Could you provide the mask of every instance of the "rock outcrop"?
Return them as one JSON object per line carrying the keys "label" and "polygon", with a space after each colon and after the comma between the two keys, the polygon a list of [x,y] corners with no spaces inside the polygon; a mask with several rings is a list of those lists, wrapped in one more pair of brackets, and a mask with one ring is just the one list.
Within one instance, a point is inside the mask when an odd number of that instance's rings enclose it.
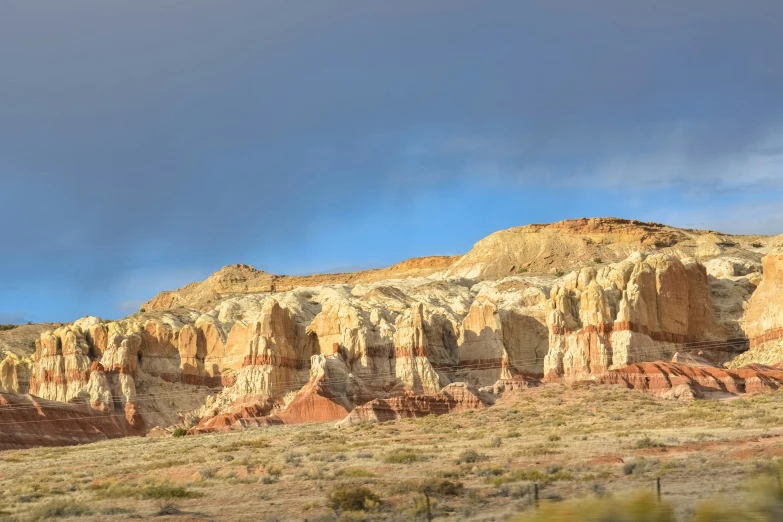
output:
{"label": "rock outcrop", "polygon": [[360,284],[392,279],[427,276],[449,267],[456,258],[448,256],[431,256],[409,259],[389,267],[350,273],[317,274],[308,276],[286,276],[276,275],[241,264],[227,266],[212,275],[204,282],[193,283],[175,291],[165,291],[156,296],[141,307],[146,310],[164,310],[180,307],[191,308],[206,312],[223,299],[247,293],[269,293],[289,291],[296,288],[340,284]]}
{"label": "rock outcrop", "polygon": [[355,409],[346,417],[337,423],[337,427],[346,427],[364,423],[383,422],[401,418],[415,418],[430,415],[440,415],[455,412],[480,409],[493,403],[492,397],[465,383],[451,383],[438,392],[433,394],[417,395],[409,394],[386,399],[375,399]]}
{"label": "rock outcrop", "polygon": [[[646,362],[631,365],[604,373],[593,382],[600,384],[615,384],[634,389],[665,393],[683,386],[689,387],[699,396],[710,393],[736,394],[775,390],[783,386],[783,370],[761,365],[752,365],[731,370],[707,367],[698,367],[674,363]],[[678,398],[681,393],[677,393],[674,398]]]}
{"label": "rock outcrop", "polygon": [[682,261],[673,255],[659,254],[647,256],[638,252],[622,262],[597,268],[592,266],[570,274],[553,287],[547,304],[550,333],[549,348],[544,369],[548,376],[577,380],[600,374],[610,369],[644,361],[669,360],[677,351],[687,351],[690,346],[699,346],[702,350],[720,351],[728,337],[727,333],[715,320],[712,313],[710,289],[704,266],[693,260]]}
{"label": "rock outcrop", "polygon": [[87,404],[67,404],[42,399],[28,395],[8,394],[0,394],[0,450],[21,449],[36,446],[61,446],[81,444],[143,433],[137,427],[129,424],[124,416],[103,412],[97,412]]}
{"label": "rock outcrop", "polygon": [[[780,290],[780,254],[768,254],[761,270],[759,261],[775,242],[762,236],[734,236],[612,218],[573,220],[501,231],[482,240],[466,256],[412,259],[386,269],[347,274],[280,277],[243,265],[228,266],[203,282],[160,294],[144,306],[144,311],[114,322],[91,317],[39,331],[31,359],[27,336],[15,336],[14,351],[4,353],[0,368],[0,392],[31,393],[39,398],[121,419],[121,429],[141,433],[156,426],[192,428],[192,433],[277,424],[348,419],[346,423],[446,412],[486,403],[476,388],[499,393],[555,380],[642,384],[633,374],[634,365],[675,359],[681,364],[655,371],[680,383],[665,389],[675,398],[696,398],[711,376],[731,391],[742,387],[724,382],[746,374],[716,374],[725,363],[747,348],[746,331],[756,361],[776,362],[783,317],[774,303]],[[744,389],[771,388],[776,378],[767,368],[745,378]],[[688,379],[678,377],[681,365]]]}
{"label": "rock outcrop", "polygon": [[732,367],[740,366],[753,363],[770,364],[777,364],[783,362],[783,252],[778,251],[763,257],[763,276],[757,288],[748,302],[745,317],[745,328],[749,342],[750,350],[731,363]]}

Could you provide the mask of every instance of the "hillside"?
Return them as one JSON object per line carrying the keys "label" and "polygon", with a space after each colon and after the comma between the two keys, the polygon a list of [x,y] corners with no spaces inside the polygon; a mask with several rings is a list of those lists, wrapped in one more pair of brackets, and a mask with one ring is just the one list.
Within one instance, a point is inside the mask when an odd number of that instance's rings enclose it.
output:
{"label": "hillside", "polygon": [[178,290],[162,292],[141,306],[146,310],[160,310],[182,307],[206,311],[221,300],[242,294],[284,292],[295,288],[339,284],[353,285],[391,279],[432,276],[438,278],[460,277],[477,281],[502,278],[518,274],[551,274],[570,271],[598,260],[607,263],[618,262],[635,252],[669,252],[682,258],[691,257],[704,261],[720,257],[734,257],[759,262],[762,256],[776,245],[783,244],[781,238],[761,235],[732,235],[703,230],[682,229],[660,224],[615,218],[585,218],[544,225],[529,225],[496,232],[481,240],[466,255],[453,257],[439,256],[410,259],[387,268],[350,273],[301,276],[274,275],[246,265],[233,265],[225,267],[202,282],[192,283]]}

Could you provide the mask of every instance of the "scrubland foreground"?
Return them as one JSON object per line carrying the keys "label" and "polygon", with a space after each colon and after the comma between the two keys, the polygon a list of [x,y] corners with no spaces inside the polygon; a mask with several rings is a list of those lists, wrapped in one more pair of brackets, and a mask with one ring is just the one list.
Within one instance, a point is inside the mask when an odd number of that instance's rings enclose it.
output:
{"label": "scrubland foreground", "polygon": [[[667,401],[639,391],[610,386],[548,384],[538,388],[506,393],[495,406],[482,410],[342,428],[329,423],[273,426],[263,429],[180,437],[133,437],[78,446],[7,451],[0,456],[0,520],[35,520],[77,517],[86,520],[118,520],[154,517],[158,520],[422,520],[575,520],[650,521],[780,520],[783,513],[777,458],[783,454],[783,391],[756,393],[719,401]],[[660,477],[661,501],[656,500],[655,484]]]}

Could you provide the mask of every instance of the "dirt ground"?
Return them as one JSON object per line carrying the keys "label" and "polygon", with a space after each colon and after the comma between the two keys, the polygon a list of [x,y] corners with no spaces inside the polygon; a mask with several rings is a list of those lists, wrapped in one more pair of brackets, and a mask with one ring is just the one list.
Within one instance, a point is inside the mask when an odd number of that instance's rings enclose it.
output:
{"label": "dirt ground", "polygon": [[[773,471],[783,450],[783,390],[718,401],[673,402],[617,387],[574,388],[552,384],[538,388],[507,393],[496,405],[481,411],[336,429],[332,423],[273,427],[242,432],[180,437],[122,439],[75,447],[30,449],[0,453],[0,520],[29,520],[76,516],[86,520],[121,520],[154,516],[159,520],[427,520],[427,503],[434,519],[503,521],[515,514],[534,509],[536,485],[540,503],[591,497],[620,496],[641,490],[653,490],[659,477],[662,495],[684,520],[699,502],[712,499],[738,503],[752,477]],[[359,510],[350,511],[352,501],[359,497]]]}

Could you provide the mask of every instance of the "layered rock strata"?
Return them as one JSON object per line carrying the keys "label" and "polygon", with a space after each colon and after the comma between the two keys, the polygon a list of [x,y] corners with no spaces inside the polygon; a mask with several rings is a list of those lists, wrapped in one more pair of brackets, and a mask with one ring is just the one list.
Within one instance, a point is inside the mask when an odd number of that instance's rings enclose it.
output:
{"label": "layered rock strata", "polygon": [[481,409],[493,403],[493,398],[481,392],[477,389],[465,383],[452,383],[436,393],[423,395],[406,395],[385,399],[375,399],[355,409],[346,417],[337,424],[338,427],[346,427],[364,423],[384,422],[401,418],[415,418],[430,415],[440,415],[462,411]]}
{"label": "layered rock strata", "polygon": [[604,373],[593,382],[600,384],[617,384],[630,388],[658,392],[665,392],[683,386],[691,387],[699,396],[708,393],[719,393],[736,394],[775,390],[783,386],[783,370],[761,365],[754,365],[730,370],[703,366],[698,367],[674,363],[646,362],[631,365]]}
{"label": "layered rock strata", "polygon": [[108,439],[144,433],[125,421],[124,417],[94,410],[87,404],[76,405],[46,400],[28,395],[8,394],[0,394],[0,450],[21,449],[36,446],[62,446],[94,442]]}

